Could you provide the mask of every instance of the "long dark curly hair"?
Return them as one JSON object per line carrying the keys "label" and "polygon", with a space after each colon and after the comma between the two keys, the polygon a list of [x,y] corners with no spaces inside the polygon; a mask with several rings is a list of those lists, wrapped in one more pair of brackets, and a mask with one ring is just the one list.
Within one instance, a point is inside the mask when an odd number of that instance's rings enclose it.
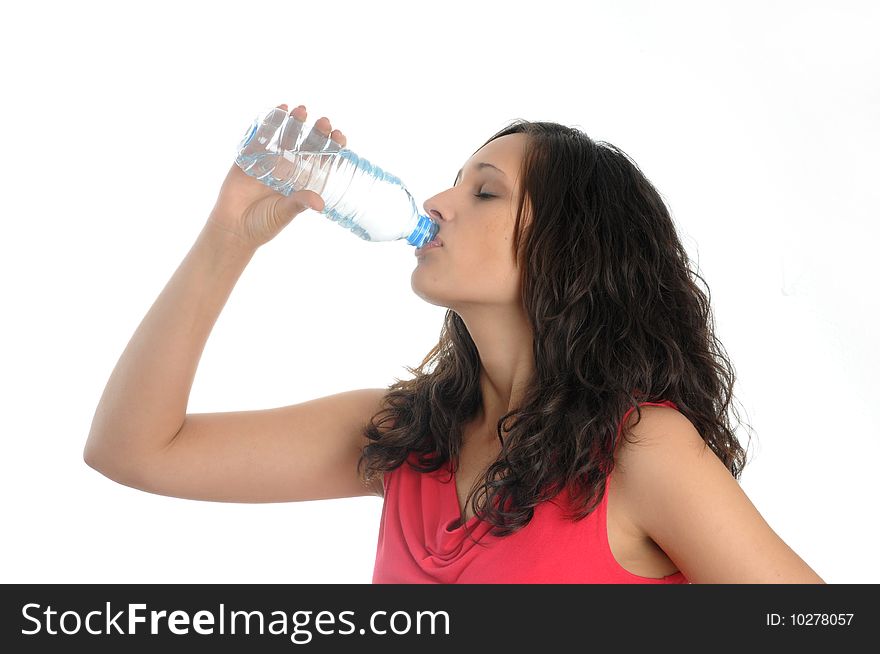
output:
{"label": "long dark curly hair", "polygon": [[[715,336],[708,284],[704,293],[694,280],[705,281],[691,266],[661,195],[626,153],[606,141],[594,141],[580,130],[551,122],[535,122],[518,119],[496,133],[486,143],[507,134],[524,133],[528,138],[520,172],[522,182],[514,230],[513,250],[520,273],[522,304],[532,327],[535,374],[516,409],[499,418],[496,426],[502,452],[467,498],[474,514],[493,526],[492,535],[507,536],[530,522],[537,504],[568,488],[573,508],[569,518],[580,521],[597,507],[614,464],[614,448],[618,425],[629,408],[641,419],[638,402],[673,401],[735,478],[739,478],[747,459],[729,420],[735,373],[723,346]],[[361,453],[357,469],[367,483],[405,463],[420,472],[434,472],[449,461],[456,466],[462,442],[462,426],[481,409],[480,361],[477,349],[460,315],[449,309],[437,343],[416,369],[405,367],[415,377],[389,385],[383,406],[363,429],[370,442]],[[413,452],[417,465],[406,461]]]}

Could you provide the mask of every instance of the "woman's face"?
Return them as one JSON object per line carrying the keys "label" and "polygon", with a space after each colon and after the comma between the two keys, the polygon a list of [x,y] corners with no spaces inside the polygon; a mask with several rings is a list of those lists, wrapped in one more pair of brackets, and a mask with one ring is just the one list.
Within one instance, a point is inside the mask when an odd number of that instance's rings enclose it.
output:
{"label": "woman's face", "polygon": [[426,250],[418,259],[411,278],[411,287],[416,294],[429,303],[454,309],[476,304],[489,305],[521,304],[518,269],[512,247],[517,200],[520,190],[519,170],[528,136],[518,133],[500,137],[485,145],[467,161],[458,176],[454,186],[426,200],[423,207],[439,226],[436,238],[442,241],[443,246]]}

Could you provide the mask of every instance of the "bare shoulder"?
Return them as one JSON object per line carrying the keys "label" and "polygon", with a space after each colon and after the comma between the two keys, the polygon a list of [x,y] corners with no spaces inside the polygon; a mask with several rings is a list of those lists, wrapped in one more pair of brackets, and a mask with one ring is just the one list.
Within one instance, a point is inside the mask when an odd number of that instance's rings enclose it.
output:
{"label": "bare shoulder", "polygon": [[[648,474],[663,466],[670,457],[680,458],[684,455],[690,461],[702,456],[711,455],[721,464],[689,419],[676,409],[663,406],[641,406],[641,419],[634,410],[628,416],[615,453],[615,487],[628,509],[638,507],[639,494],[645,490],[642,486]],[[627,510],[629,516],[635,512]]]}
{"label": "bare shoulder", "polygon": [[692,583],[823,583],[822,579],[791,549],[767,523],[726,466],[687,417],[671,407],[641,407],[642,419],[637,423],[633,411],[627,421],[633,438],[621,440],[615,459],[615,484],[628,518],[639,532],[663,550]]}
{"label": "bare shoulder", "polygon": [[635,410],[630,413],[626,422],[626,428],[632,435],[631,442],[635,441],[647,446],[656,445],[663,441],[667,442],[671,439],[675,439],[678,444],[699,447],[705,446],[705,442],[687,417],[676,409],[664,406],[647,406],[640,406],[641,420]]}
{"label": "bare shoulder", "polygon": [[614,493],[621,508],[621,517],[625,519],[629,530],[636,539],[648,538],[639,518],[639,510],[644,504],[641,500],[644,492],[645,470],[662,465],[661,456],[670,454],[670,445],[687,448],[692,452],[707,446],[688,418],[675,409],[663,406],[640,406],[641,416],[634,410],[628,416],[614,455],[615,465],[613,472]]}

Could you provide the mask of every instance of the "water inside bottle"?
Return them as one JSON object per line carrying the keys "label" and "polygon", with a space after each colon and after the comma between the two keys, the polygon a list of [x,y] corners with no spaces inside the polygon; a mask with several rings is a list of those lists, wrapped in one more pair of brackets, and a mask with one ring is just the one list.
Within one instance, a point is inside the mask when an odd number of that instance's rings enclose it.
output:
{"label": "water inside bottle", "polygon": [[240,154],[235,160],[245,172],[277,191],[287,196],[297,190],[311,190],[319,194],[324,188],[330,171],[339,153],[330,152],[285,151],[281,153],[261,152],[254,154]]}
{"label": "water inside bottle", "polygon": [[[286,196],[298,190],[310,190],[321,195],[324,200],[323,215],[366,241],[386,241],[401,238],[400,225],[393,221],[381,220],[382,215],[399,216],[418,216],[419,212],[414,200],[400,179],[348,150],[310,151],[296,149],[276,152],[239,153],[236,162],[249,175]],[[424,244],[438,229],[434,226],[426,233],[420,230],[419,237],[409,241],[413,245]]]}

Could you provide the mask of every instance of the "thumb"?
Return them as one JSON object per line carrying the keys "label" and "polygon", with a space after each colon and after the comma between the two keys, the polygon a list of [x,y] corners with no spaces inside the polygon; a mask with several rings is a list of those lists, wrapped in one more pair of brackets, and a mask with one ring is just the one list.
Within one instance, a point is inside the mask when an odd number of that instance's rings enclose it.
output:
{"label": "thumb", "polygon": [[304,210],[309,209],[320,212],[324,207],[324,202],[320,195],[315,192],[308,190],[302,190],[293,193],[282,201],[282,204],[286,213],[297,213]]}

